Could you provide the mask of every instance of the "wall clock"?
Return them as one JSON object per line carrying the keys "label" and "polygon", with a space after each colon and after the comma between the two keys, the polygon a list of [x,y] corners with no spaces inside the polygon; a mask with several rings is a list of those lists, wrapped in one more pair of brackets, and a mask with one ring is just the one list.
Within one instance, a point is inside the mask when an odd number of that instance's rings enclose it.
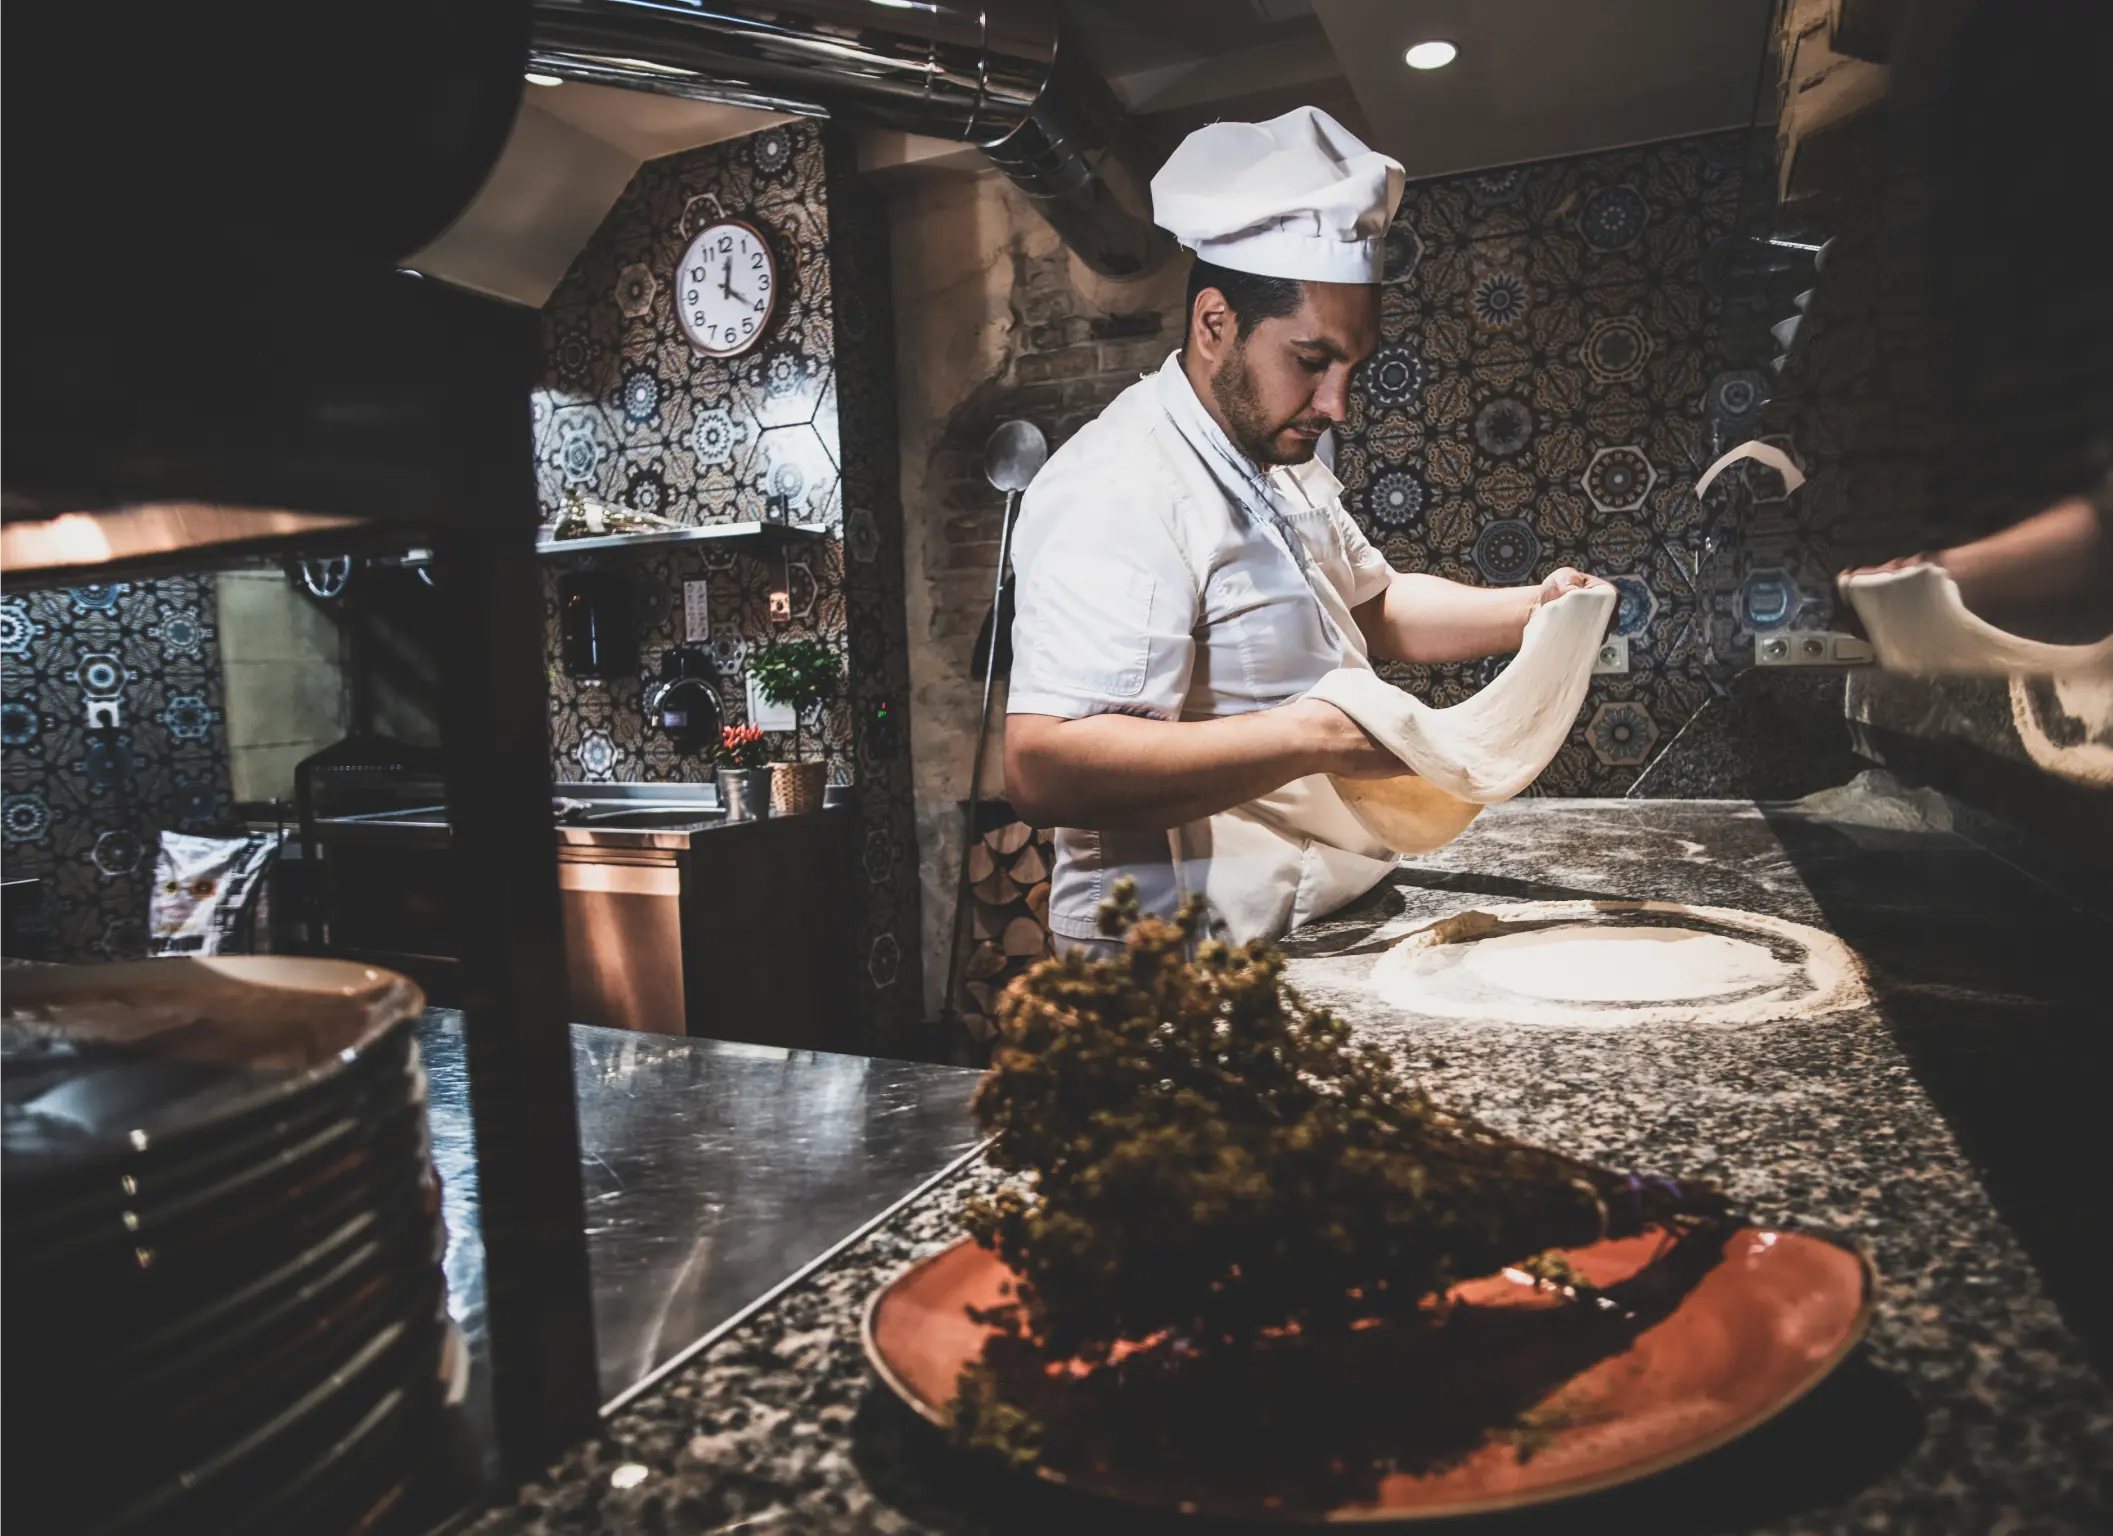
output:
{"label": "wall clock", "polygon": [[689,245],[676,276],[675,301],[682,328],[695,349],[712,357],[730,357],[748,350],[759,341],[774,311],[777,285],[773,259],[761,234],[750,223],[724,218],[704,227]]}

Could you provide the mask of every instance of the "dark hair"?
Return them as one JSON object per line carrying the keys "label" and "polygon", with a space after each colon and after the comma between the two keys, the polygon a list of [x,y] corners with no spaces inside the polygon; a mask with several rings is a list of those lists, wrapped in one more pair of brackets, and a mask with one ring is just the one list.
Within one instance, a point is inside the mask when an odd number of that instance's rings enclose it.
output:
{"label": "dark hair", "polygon": [[1188,327],[1192,325],[1196,298],[1206,287],[1220,291],[1235,316],[1237,338],[1243,341],[1262,320],[1289,316],[1297,312],[1304,302],[1303,284],[1297,279],[1259,275],[1227,269],[1197,258],[1188,277],[1184,339],[1186,345]]}

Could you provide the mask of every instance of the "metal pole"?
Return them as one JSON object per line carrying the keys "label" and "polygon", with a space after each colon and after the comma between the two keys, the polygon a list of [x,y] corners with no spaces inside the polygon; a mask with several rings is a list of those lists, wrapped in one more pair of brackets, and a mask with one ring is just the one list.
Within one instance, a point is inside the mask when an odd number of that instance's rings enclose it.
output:
{"label": "metal pole", "polygon": [[443,731],[459,924],[466,1052],[486,1264],[495,1430],[503,1473],[513,1483],[529,1478],[596,1425],[598,1389],[551,793],[541,584],[530,519],[503,531],[467,529],[435,538],[438,583],[448,615]]}
{"label": "metal pole", "polygon": [[978,834],[976,825],[998,650],[1002,633],[1000,604],[1009,556],[1010,539],[1022,492],[1010,489],[1006,495],[999,556],[994,576],[991,638],[985,660],[981,706],[965,818],[942,1009],[943,1017],[959,1018],[955,992],[960,983],[960,949],[970,887],[968,854]]}

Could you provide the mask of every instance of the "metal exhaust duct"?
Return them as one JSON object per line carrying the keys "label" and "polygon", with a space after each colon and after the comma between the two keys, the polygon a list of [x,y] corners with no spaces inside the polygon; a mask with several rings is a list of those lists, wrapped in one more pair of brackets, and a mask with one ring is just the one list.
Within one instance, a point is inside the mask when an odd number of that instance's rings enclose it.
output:
{"label": "metal exhaust duct", "polygon": [[783,6],[740,0],[535,0],[530,68],[556,77],[731,105],[850,121],[975,144],[1028,196],[1077,255],[1103,276],[1131,278],[1151,267],[1171,244],[1149,219],[1149,178],[1155,162],[1112,93],[1067,44],[1047,0],[796,0]]}

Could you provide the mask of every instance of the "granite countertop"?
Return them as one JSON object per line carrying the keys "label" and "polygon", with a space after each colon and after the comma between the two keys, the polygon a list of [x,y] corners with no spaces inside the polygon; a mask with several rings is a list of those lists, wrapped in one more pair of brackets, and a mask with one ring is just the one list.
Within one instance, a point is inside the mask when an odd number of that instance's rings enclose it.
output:
{"label": "granite countertop", "polygon": [[[2113,924],[1907,805],[1849,800],[1828,817],[1732,802],[1528,800],[1492,810],[1452,847],[1407,866],[1372,898],[1288,944],[1293,982],[1396,1051],[1435,1095],[1503,1127],[1619,1166],[1718,1176],[1759,1219],[1825,1228],[1863,1245],[1882,1277],[1870,1340],[1811,1397],[1733,1446],[1648,1482],[1474,1529],[1771,1532],[2098,1532],[2113,1524],[2113,1396],[2108,1393],[2107,1242],[2084,1217],[2103,1208],[2108,1137],[2086,1110],[2109,1079],[2103,998],[2093,990]],[[996,1177],[979,1165],[897,1216],[605,1423],[602,1433],[471,1528],[477,1532],[988,1533],[1166,1528],[963,1464],[869,1378],[857,1335],[867,1295],[903,1265],[955,1238],[961,1202]],[[1864,958],[1878,1006],[1829,1019],[1713,1031],[1662,1026],[1593,1033],[1482,1024],[1406,1024],[1357,989],[1381,930],[1495,901],[1651,897],[1756,911],[1834,931]]]}

